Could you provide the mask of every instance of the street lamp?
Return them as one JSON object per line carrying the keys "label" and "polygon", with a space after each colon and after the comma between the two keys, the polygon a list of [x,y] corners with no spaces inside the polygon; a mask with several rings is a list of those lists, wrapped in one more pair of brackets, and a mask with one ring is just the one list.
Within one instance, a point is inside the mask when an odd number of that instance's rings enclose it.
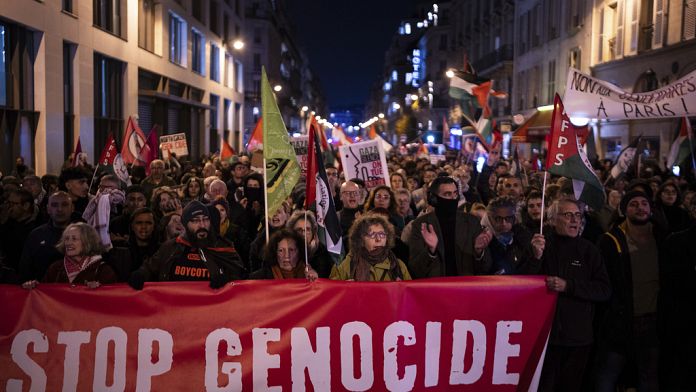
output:
{"label": "street lamp", "polygon": [[449,78],[453,78],[455,75],[454,70],[450,69],[448,69],[445,74]]}
{"label": "street lamp", "polygon": [[279,84],[278,84],[274,86],[273,89],[276,92],[280,92],[282,90],[282,86]]}
{"label": "street lamp", "polygon": [[410,98],[411,98],[412,101],[414,101],[418,100],[418,95],[416,94],[411,94]]}
{"label": "street lamp", "polygon": [[238,39],[236,39],[233,43],[232,45],[235,50],[239,50],[243,49],[245,44],[244,43],[242,40]]}
{"label": "street lamp", "polygon": [[382,119],[385,117],[384,113],[379,113],[378,116],[381,120]]}
{"label": "street lamp", "polygon": [[301,109],[302,112],[307,112],[309,110],[308,106],[303,106]]}

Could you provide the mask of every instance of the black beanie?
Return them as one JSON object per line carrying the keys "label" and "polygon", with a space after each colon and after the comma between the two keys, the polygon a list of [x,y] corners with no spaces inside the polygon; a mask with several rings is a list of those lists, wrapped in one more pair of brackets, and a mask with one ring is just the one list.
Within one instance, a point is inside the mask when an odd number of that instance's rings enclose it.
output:
{"label": "black beanie", "polygon": [[207,207],[202,203],[196,200],[189,202],[183,210],[181,218],[182,223],[186,228],[187,223],[192,219],[197,216],[203,215],[210,218],[210,213]]}
{"label": "black beanie", "polygon": [[625,194],[622,198],[620,202],[619,209],[622,215],[625,216],[626,212],[627,205],[629,204],[631,200],[637,197],[642,197],[646,199],[650,204],[650,200],[648,196],[645,192],[638,190],[631,190]]}

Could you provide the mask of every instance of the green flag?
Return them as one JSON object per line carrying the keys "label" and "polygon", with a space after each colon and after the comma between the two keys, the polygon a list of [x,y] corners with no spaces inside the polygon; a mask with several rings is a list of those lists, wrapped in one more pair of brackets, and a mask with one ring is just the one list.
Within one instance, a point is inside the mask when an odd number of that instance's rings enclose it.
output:
{"label": "green flag", "polygon": [[267,198],[267,204],[266,209],[268,218],[272,217],[285,199],[289,197],[300,176],[300,171],[293,146],[289,143],[288,133],[276,102],[264,68],[262,72],[261,89],[263,127],[263,155],[265,159],[265,175]]}

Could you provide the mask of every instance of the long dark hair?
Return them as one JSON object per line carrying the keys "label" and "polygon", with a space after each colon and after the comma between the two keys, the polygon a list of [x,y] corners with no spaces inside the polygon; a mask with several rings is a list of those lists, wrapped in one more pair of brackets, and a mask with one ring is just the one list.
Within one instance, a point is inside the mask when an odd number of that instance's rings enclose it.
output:
{"label": "long dark hair", "polygon": [[395,195],[392,189],[385,185],[380,185],[372,190],[369,195],[367,200],[364,206],[364,211],[367,212],[374,209],[375,207],[374,201],[377,193],[383,190],[387,191],[390,196],[390,200],[388,209],[389,213],[393,215],[397,214],[397,204]]}

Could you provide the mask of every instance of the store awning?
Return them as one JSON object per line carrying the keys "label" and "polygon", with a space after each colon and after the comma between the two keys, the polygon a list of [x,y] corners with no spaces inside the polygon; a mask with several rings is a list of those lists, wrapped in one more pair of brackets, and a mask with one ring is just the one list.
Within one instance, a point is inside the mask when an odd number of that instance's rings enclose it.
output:
{"label": "store awning", "polygon": [[514,143],[528,143],[541,141],[550,132],[551,119],[553,111],[551,110],[545,110],[543,111],[536,111],[513,133],[511,141]]}

